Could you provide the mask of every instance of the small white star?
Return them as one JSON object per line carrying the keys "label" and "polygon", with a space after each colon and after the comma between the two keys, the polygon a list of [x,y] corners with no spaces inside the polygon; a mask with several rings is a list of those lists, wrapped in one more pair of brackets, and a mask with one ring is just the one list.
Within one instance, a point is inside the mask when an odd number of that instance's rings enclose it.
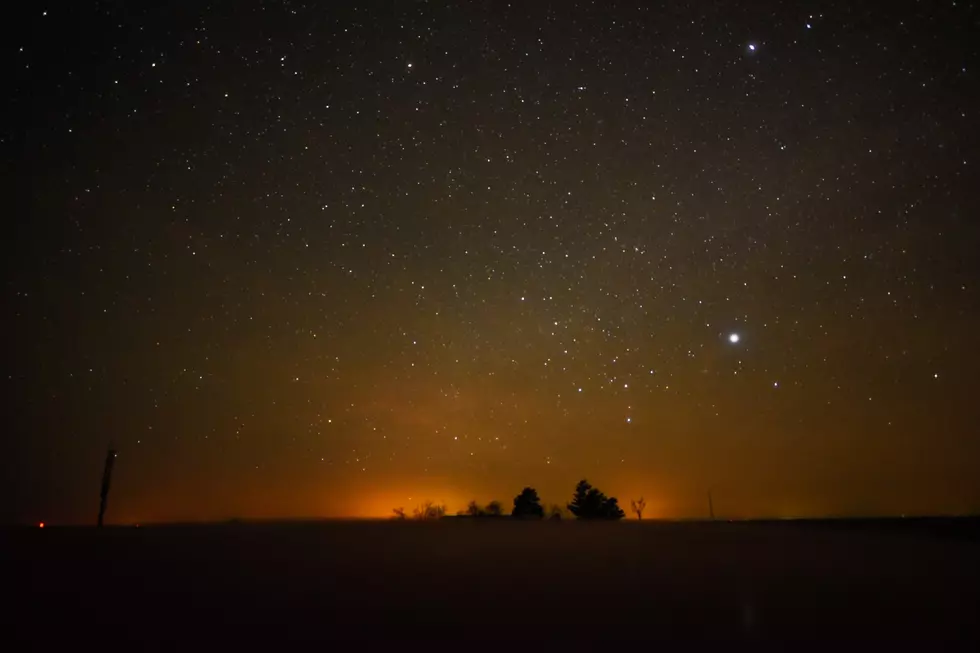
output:
{"label": "small white star", "polygon": [[739,342],[740,341],[740,337],[738,333],[733,333],[729,334],[728,339],[730,343],[735,344]]}

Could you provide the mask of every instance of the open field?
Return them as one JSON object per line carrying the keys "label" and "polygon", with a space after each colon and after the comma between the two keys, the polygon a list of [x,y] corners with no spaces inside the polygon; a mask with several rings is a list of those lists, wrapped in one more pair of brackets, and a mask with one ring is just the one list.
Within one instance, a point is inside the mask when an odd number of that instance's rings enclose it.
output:
{"label": "open field", "polygon": [[788,647],[886,650],[886,646],[926,645],[932,650],[967,649],[980,643],[980,522],[969,520],[907,520],[847,522],[762,522],[524,523],[505,520],[446,520],[434,523],[392,522],[300,522],[91,529],[85,528],[8,529],[1,532],[7,631],[19,642],[11,651],[97,644],[134,650],[157,648],[232,650],[240,645],[343,643],[346,650],[420,641],[431,647],[536,649],[691,648],[714,642],[747,649]]}

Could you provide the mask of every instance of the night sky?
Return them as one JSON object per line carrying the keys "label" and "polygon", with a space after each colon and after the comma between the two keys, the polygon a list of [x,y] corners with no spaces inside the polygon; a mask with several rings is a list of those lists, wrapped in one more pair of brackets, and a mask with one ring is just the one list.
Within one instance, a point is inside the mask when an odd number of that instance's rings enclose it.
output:
{"label": "night sky", "polygon": [[31,7],[3,27],[5,83],[0,141],[5,191],[3,259],[4,520],[94,523],[105,451],[110,439],[118,448],[108,522],[264,517],[379,516],[432,499],[458,511],[468,499],[510,501],[527,484],[547,503],[565,503],[582,476],[625,504],[643,494],[652,517],[706,517],[709,487],[720,517],[980,512],[980,210],[979,9],[947,0],[855,8],[854,3],[225,2],[147,9],[148,3],[93,2]]}

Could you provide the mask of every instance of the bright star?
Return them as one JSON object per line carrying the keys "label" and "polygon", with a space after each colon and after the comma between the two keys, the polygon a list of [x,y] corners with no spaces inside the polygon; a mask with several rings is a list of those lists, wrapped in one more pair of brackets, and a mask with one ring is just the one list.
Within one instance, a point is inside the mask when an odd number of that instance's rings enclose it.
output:
{"label": "bright star", "polygon": [[749,51],[751,52],[755,52],[757,48],[756,44],[752,43],[751,42],[748,46]]}
{"label": "bright star", "polygon": [[734,344],[739,342],[740,341],[740,337],[738,333],[731,333],[728,337],[729,342]]}

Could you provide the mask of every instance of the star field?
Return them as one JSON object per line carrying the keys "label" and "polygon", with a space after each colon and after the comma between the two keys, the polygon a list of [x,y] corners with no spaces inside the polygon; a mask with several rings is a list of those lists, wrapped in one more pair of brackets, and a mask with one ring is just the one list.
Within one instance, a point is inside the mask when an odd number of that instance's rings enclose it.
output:
{"label": "star field", "polygon": [[5,389],[15,408],[8,460],[16,520],[90,521],[106,442],[120,448],[109,516],[120,521],[304,515],[380,516],[423,499],[445,501],[453,512],[470,499],[508,501],[525,485],[534,485],[547,503],[564,503],[583,475],[622,501],[644,494],[654,516],[702,516],[710,486],[720,515],[876,514],[980,511],[975,399],[980,317],[977,172],[976,9],[967,3],[903,3],[877,12],[844,4],[638,7],[627,3],[357,3],[349,8],[286,2],[218,3],[146,10],[109,4],[39,8],[4,36],[8,83],[1,147],[13,203],[4,290],[8,328]]}

